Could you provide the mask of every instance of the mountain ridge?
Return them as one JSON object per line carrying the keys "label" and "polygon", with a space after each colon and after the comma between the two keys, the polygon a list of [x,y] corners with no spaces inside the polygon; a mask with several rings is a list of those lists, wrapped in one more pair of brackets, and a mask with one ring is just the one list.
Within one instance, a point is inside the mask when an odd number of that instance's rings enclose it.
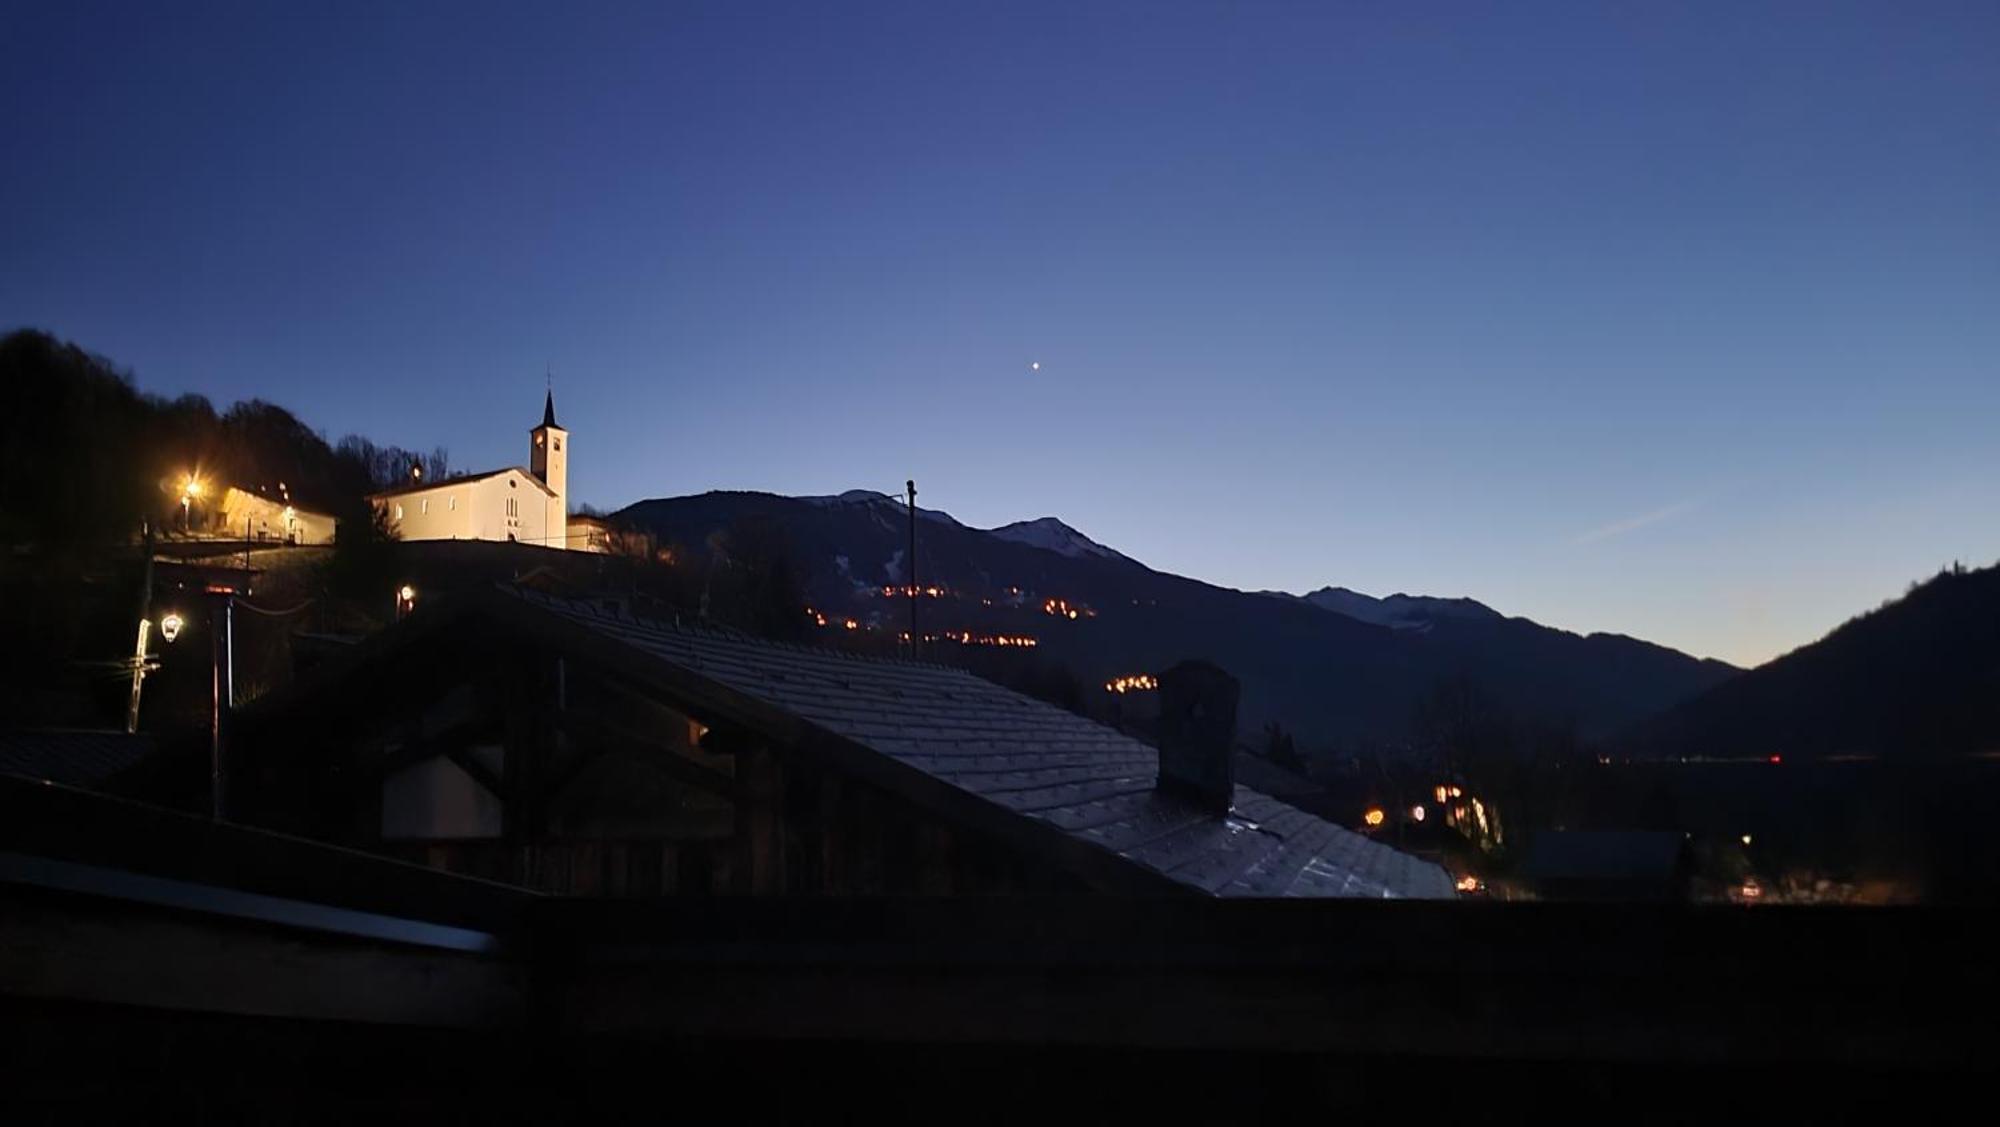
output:
{"label": "mountain ridge", "polygon": [[1968,570],[1954,565],[1873,610],[1854,617],[1824,636],[1673,706],[1619,734],[1615,742],[1633,755],[1657,758],[1694,756],[1741,759],[1933,758],[2000,753],[2000,565]]}
{"label": "mountain ridge", "polygon": [[[1399,629],[1333,612],[1296,596],[1270,597],[1149,568],[1051,517],[976,530],[940,512],[919,525],[917,574],[927,589],[921,610],[926,627],[978,640],[1002,636],[1033,639],[1038,655],[1068,666],[1089,685],[1137,672],[1155,672],[1187,657],[1206,657],[1228,669],[1244,683],[1239,730],[1249,732],[1276,721],[1320,749],[1395,745],[1405,740],[1417,702],[1439,681],[1470,675],[1517,712],[1595,736],[1618,730],[1738,671],[1638,640],[1579,635],[1504,616],[1475,601],[1406,597],[1397,610],[1425,609],[1424,630]],[[709,537],[743,520],[770,521],[784,528],[807,600],[827,619],[894,636],[907,627],[907,600],[888,598],[901,590],[909,526],[903,504],[879,493],[804,499],[738,490],[640,501],[613,516],[699,554]]]}

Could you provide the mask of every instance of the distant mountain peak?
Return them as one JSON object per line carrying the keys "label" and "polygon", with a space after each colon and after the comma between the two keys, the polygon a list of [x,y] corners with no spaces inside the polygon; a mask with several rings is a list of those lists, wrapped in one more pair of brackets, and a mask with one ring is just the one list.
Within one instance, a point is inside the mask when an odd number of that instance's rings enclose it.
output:
{"label": "distant mountain peak", "polygon": [[1424,626],[1440,618],[1469,619],[1501,619],[1504,615],[1471,598],[1409,595],[1399,592],[1380,599],[1343,587],[1327,586],[1298,597],[1309,604],[1362,621],[1402,629]]}
{"label": "distant mountain peak", "polygon": [[1068,558],[1098,558],[1116,560],[1130,560],[1126,556],[1091,539],[1053,516],[1045,516],[1037,519],[1016,522],[990,530],[991,534],[999,538],[1055,552]]}

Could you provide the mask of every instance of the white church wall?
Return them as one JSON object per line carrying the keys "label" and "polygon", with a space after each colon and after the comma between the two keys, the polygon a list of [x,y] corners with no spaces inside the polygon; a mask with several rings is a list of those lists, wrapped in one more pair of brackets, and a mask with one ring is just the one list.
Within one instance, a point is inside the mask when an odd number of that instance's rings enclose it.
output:
{"label": "white church wall", "polygon": [[431,489],[398,494],[384,499],[390,523],[404,540],[476,539],[476,506],[473,495],[478,483],[443,484]]}

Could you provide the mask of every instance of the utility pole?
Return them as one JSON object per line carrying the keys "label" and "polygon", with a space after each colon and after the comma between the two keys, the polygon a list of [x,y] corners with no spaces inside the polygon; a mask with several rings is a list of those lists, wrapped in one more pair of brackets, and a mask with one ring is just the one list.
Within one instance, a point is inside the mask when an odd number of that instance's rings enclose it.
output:
{"label": "utility pole", "polygon": [[223,742],[222,738],[224,677],[226,619],[229,614],[229,597],[225,595],[212,596],[210,609],[211,675],[211,820],[219,822],[223,819]]}
{"label": "utility pole", "polygon": [[906,481],[907,490],[909,527],[908,540],[908,568],[911,658],[919,658],[921,637],[919,630],[918,610],[917,529],[916,489],[913,478]]}
{"label": "utility pole", "polygon": [[126,729],[128,733],[136,733],[150,630],[150,606],[153,581],[154,549],[153,530],[149,519],[143,529],[143,559],[138,614],[137,638],[135,646]]}

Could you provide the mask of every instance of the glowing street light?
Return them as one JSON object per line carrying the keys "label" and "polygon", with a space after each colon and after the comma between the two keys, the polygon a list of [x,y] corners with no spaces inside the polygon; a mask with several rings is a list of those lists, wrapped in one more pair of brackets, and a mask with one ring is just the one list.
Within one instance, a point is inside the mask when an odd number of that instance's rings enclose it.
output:
{"label": "glowing street light", "polygon": [[1370,808],[1364,813],[1363,820],[1365,825],[1372,828],[1382,826],[1387,818],[1385,812],[1379,808]]}
{"label": "glowing street light", "polygon": [[202,495],[203,486],[199,478],[191,472],[185,476],[180,493],[180,501],[183,512],[183,531],[191,529],[190,513],[192,500]]}
{"label": "glowing street light", "polygon": [[399,620],[413,611],[417,592],[412,585],[404,584],[396,591],[395,614]]}
{"label": "glowing street light", "polygon": [[1423,822],[1427,815],[1426,809],[1423,805],[1419,804],[1411,807],[1410,812],[1410,816],[1413,821],[1419,822]]}
{"label": "glowing street light", "polygon": [[183,617],[178,612],[169,612],[160,620],[160,630],[162,638],[168,643],[174,643],[185,624]]}

